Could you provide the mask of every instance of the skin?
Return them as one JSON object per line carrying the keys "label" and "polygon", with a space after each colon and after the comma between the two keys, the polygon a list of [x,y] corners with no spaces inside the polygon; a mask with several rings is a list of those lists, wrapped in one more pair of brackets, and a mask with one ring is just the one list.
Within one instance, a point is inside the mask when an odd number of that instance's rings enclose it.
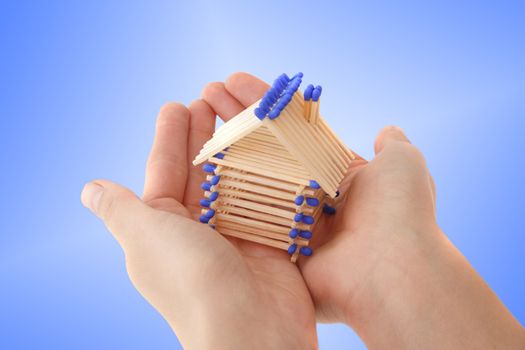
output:
{"label": "skin", "polygon": [[375,144],[376,156],[370,163],[360,160],[353,163],[342,185],[343,200],[335,216],[323,218],[312,242],[315,254],[296,265],[291,263],[286,252],[244,241],[222,237],[205,225],[196,222],[200,212],[198,202],[202,195],[200,184],[205,179],[202,170],[191,165],[192,160],[214,131],[216,114],[226,121],[261,97],[268,87],[266,83],[246,73],[236,73],[225,82],[209,83],[203,91],[202,96],[188,107],[175,103],[164,105],[159,114],[155,139],[148,162],[142,200],[123,187],[106,180],[96,180],[86,185],[81,196],[82,203],[101,218],[123,248],[130,279],[139,291],[166,319],[185,348],[192,349],[286,349],[317,348],[315,322],[343,322],[354,328],[370,349],[525,349],[525,331],[441,231],[436,222],[434,185],[422,155],[408,140],[401,129],[389,126],[380,132]]}

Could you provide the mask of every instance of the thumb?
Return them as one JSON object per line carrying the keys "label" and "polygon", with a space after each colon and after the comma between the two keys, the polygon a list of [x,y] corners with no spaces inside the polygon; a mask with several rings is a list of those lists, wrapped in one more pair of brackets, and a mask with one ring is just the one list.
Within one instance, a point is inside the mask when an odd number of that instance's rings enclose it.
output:
{"label": "thumb", "polygon": [[376,155],[381,152],[386,145],[390,142],[395,141],[401,142],[410,143],[409,139],[407,137],[404,132],[400,127],[396,126],[387,126],[381,130],[376,139],[374,147]]}
{"label": "thumb", "polygon": [[159,213],[144,203],[130,190],[119,185],[106,180],[95,180],[85,185],[81,194],[81,201],[83,205],[89,209],[103,221],[108,229],[114,236],[123,248],[127,246],[138,237],[144,235],[147,227],[158,220]]}

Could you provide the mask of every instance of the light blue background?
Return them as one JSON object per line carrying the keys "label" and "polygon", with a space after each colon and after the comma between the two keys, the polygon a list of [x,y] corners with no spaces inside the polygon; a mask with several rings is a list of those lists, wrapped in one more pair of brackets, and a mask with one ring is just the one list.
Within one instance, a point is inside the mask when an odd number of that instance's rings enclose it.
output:
{"label": "light blue background", "polygon": [[[305,81],[324,85],[322,113],[348,144],[367,158],[372,156],[373,138],[384,124],[399,124],[425,153],[438,187],[439,224],[520,321],[525,322],[524,186],[525,40],[525,7],[518,2],[442,1],[296,2],[266,1],[256,5],[250,2],[156,1],[14,1],[0,3],[0,150],[1,219],[0,224],[0,349],[72,348],[174,349],[179,344],[166,323],[138,294],[127,279],[121,249],[99,221],[80,205],[79,193],[85,181],[104,176],[141,192],[144,165],[153,136],[155,116],[160,106],[167,101],[191,102],[208,81],[222,80],[236,70],[250,71],[269,81],[281,73],[305,72]],[[365,348],[351,331],[340,325],[319,326],[321,348]]]}

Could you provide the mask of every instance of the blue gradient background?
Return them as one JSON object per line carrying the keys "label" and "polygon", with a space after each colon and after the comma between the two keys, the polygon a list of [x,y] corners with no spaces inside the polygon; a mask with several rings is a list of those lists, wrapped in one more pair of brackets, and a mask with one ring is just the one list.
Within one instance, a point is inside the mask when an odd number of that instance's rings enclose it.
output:
{"label": "blue gradient background", "polygon": [[[373,139],[383,124],[400,124],[425,154],[437,184],[439,224],[520,321],[525,323],[525,266],[523,218],[524,171],[525,53],[525,7],[518,2],[443,1],[435,2],[293,2],[266,1],[257,5],[246,2],[160,1],[153,2],[104,1],[3,1],[0,5],[0,46],[1,186],[2,190],[0,230],[0,349],[83,348],[173,349],[179,346],[170,328],[133,288],[127,277],[121,250],[102,224],[80,206],[79,193],[85,181],[102,176],[125,184],[140,194],[145,162],[153,136],[155,116],[160,106],[167,101],[191,102],[208,81],[225,79],[232,71],[250,71],[269,81],[282,72],[304,71],[306,81],[324,85],[323,114],[347,143],[368,159],[373,155]],[[320,348],[365,349],[355,334],[342,325],[319,325]]]}

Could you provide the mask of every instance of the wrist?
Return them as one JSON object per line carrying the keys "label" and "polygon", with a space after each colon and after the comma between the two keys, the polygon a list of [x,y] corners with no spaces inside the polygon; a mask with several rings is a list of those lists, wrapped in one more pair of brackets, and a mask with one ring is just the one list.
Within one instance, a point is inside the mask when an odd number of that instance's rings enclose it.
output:
{"label": "wrist", "polygon": [[438,272],[439,268],[436,264],[441,260],[445,239],[436,225],[421,232],[412,231],[390,234],[386,248],[381,251],[368,269],[366,277],[361,279],[362,286],[357,286],[356,291],[347,302],[345,306],[345,319],[347,324],[356,330],[369,347],[373,348],[378,339],[388,339],[389,348],[408,348],[407,344],[391,343],[395,339],[405,339],[397,336],[408,331],[421,314],[427,312],[428,301],[433,295],[432,279]]}
{"label": "wrist", "polygon": [[264,297],[245,292],[238,292],[244,288],[229,288],[224,285],[229,290],[228,297],[216,298],[212,296],[224,294],[209,291],[205,294],[208,298],[194,297],[192,302],[188,302],[183,323],[171,324],[172,328],[185,348],[190,349],[317,349],[317,341],[315,330],[303,325],[286,323],[281,314],[282,310],[277,307],[273,308],[263,307],[268,304]]}
{"label": "wrist", "polygon": [[474,270],[441,231],[438,227],[423,234],[409,234],[415,239],[402,243],[403,249],[396,248],[383,259],[367,280],[366,298],[356,299],[359,303],[349,304],[346,314],[348,324],[352,326],[370,348],[393,348],[414,349],[481,348],[487,347],[517,349],[525,345],[525,335],[523,329]]}

